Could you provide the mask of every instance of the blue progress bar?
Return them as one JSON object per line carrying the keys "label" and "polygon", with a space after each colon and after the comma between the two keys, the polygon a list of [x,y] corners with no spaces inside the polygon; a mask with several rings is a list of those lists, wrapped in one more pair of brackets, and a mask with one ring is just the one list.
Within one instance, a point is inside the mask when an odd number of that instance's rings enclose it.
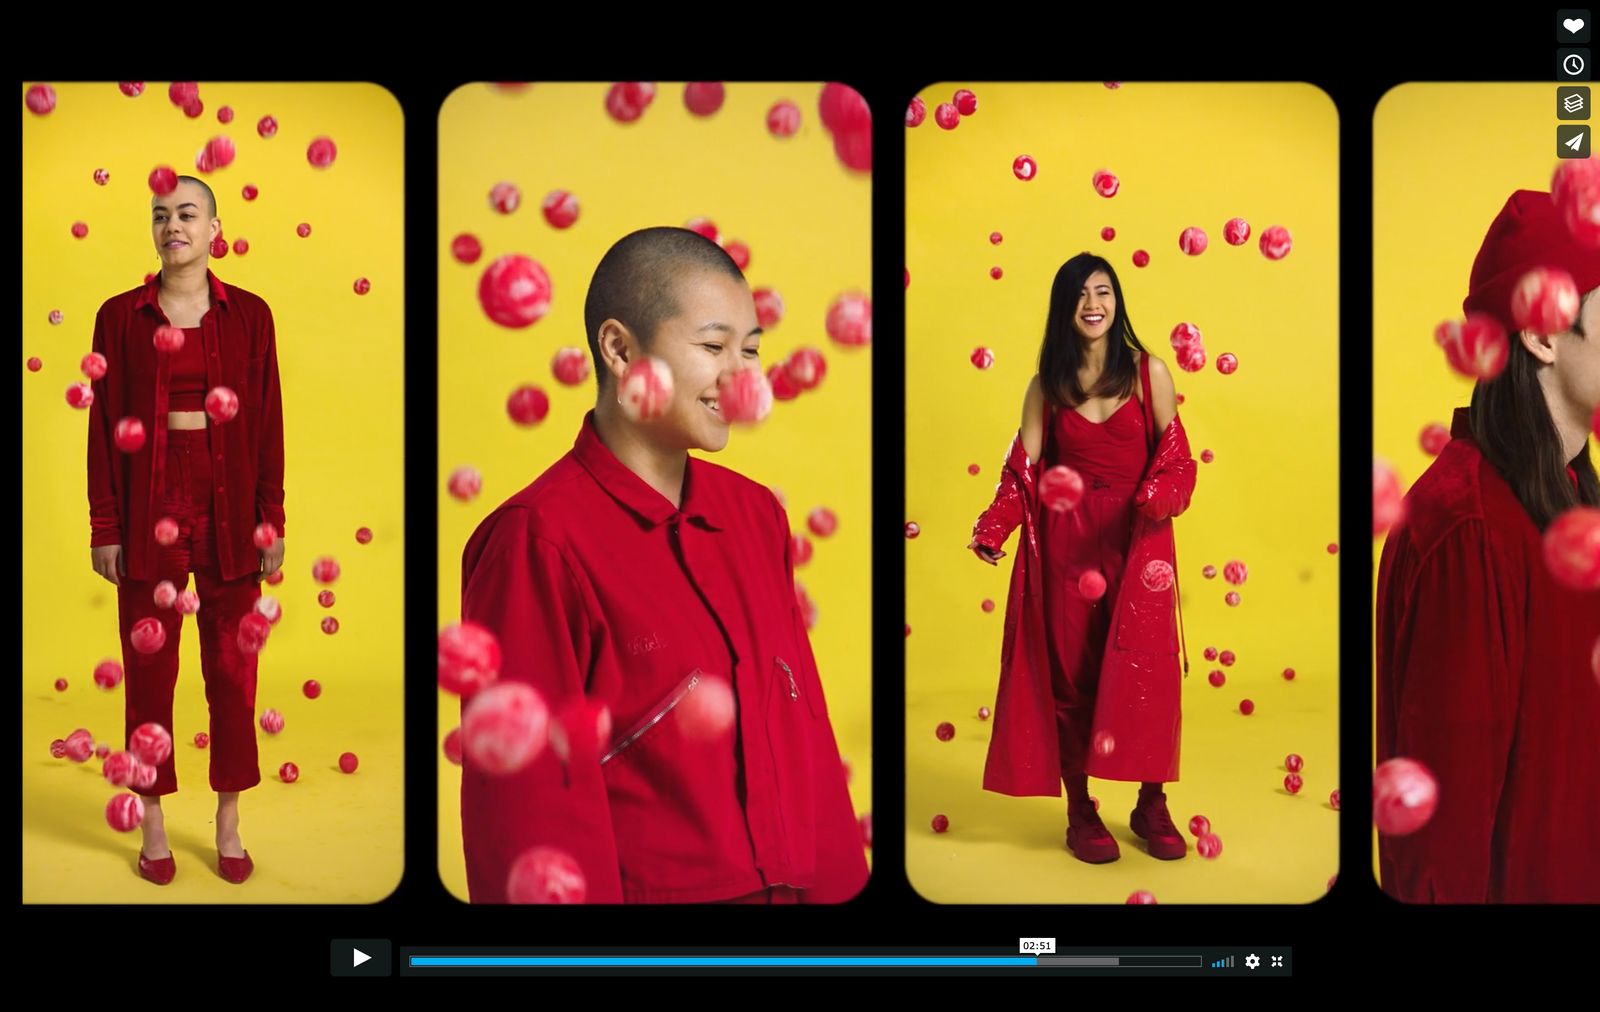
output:
{"label": "blue progress bar", "polygon": [[965,967],[1038,966],[1037,957],[1029,956],[989,957],[833,956],[807,957],[779,956],[519,956],[497,957],[466,956],[411,956],[410,967],[802,967]]}

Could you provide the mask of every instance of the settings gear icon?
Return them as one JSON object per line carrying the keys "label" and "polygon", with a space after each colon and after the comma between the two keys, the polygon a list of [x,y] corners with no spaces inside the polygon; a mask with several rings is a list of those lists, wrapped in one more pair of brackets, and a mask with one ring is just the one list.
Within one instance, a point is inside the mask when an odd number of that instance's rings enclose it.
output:
{"label": "settings gear icon", "polygon": [[1248,968],[1253,970],[1259,967],[1261,961],[1258,955],[1251,953],[1245,958],[1245,963]]}

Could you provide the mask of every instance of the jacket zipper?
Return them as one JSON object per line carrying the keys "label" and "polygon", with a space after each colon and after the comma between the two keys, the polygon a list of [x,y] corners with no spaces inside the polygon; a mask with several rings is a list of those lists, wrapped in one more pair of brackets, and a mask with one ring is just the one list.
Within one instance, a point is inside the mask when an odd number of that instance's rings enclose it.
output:
{"label": "jacket zipper", "polygon": [[792,701],[798,701],[798,688],[792,671],[785,661],[781,657],[776,658],[777,662],[787,675],[790,687],[790,695]]}
{"label": "jacket zipper", "polygon": [[701,672],[695,671],[671,696],[666,703],[651,716],[636,727],[599,760],[602,766],[629,747],[660,721],[686,697],[688,693],[694,690],[700,682]]}

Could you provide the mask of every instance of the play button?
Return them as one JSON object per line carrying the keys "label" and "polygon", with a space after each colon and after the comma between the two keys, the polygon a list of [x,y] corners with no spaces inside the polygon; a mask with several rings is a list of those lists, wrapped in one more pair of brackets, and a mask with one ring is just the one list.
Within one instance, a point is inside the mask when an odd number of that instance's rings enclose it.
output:
{"label": "play button", "polygon": [[338,939],[331,942],[331,973],[336,976],[385,977],[392,975],[392,948],[389,940],[375,939]]}

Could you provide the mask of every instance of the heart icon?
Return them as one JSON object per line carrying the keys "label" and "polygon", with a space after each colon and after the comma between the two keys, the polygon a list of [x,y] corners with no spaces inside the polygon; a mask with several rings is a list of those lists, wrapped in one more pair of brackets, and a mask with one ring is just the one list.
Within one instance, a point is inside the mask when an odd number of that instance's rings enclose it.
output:
{"label": "heart icon", "polygon": [[1569,18],[1563,22],[1563,26],[1571,33],[1575,35],[1581,31],[1585,25],[1584,19]]}

